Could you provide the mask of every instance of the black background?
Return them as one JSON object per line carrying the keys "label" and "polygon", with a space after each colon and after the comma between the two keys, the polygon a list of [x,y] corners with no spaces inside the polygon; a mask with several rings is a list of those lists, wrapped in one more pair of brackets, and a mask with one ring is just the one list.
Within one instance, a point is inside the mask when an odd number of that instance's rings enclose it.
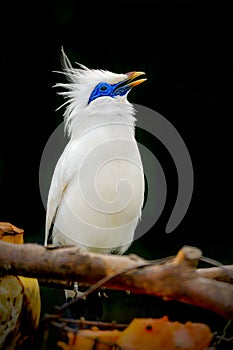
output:
{"label": "black background", "polygon": [[103,1],[95,2],[50,0],[46,2],[36,1],[28,3],[17,2],[1,5],[1,46],[0,50],[1,104],[1,129],[0,188],[0,221],[8,221],[25,230],[25,241],[43,243],[45,212],[40,196],[38,178],[41,155],[47,140],[55,128],[62,120],[62,111],[54,112],[62,102],[52,87],[60,78],[52,70],[60,70],[60,49],[62,45],[72,62],[78,61],[91,68],[107,69],[116,72],[139,70],[145,71],[148,81],[130,94],[130,101],[152,108],[169,120],[181,135],[189,151],[193,164],[195,181],[193,197],[187,213],[180,225],[169,235],[165,234],[165,227],[174,204],[177,188],[176,172],[171,159],[158,140],[141,135],[158,158],[165,172],[168,184],[168,196],[165,208],[159,220],[150,232],[132,245],[130,251],[151,259],[172,254],[185,244],[195,245],[202,249],[204,254],[227,263],[232,263],[231,234],[231,179],[230,174],[231,156],[231,117],[230,107],[233,64],[231,51],[232,41],[232,28],[229,8],[225,2],[188,0],[172,1],[123,0],[114,2]]}

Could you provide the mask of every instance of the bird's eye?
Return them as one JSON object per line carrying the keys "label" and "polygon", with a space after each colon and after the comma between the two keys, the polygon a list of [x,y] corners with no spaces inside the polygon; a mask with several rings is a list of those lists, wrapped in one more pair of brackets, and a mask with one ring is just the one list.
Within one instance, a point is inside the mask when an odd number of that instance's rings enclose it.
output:
{"label": "bird's eye", "polygon": [[107,86],[106,85],[102,85],[100,88],[101,91],[103,91],[107,90]]}
{"label": "bird's eye", "polygon": [[112,90],[112,86],[109,84],[105,82],[100,82],[93,90],[91,94],[89,99],[88,104],[95,99],[103,96],[107,96],[111,97]]}

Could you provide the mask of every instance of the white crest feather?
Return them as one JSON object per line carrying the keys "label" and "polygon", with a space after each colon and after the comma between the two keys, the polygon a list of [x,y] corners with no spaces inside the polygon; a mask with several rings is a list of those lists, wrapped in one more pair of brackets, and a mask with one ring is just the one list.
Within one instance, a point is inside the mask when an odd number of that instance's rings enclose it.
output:
{"label": "white crest feather", "polygon": [[63,96],[66,100],[57,110],[65,106],[66,108],[64,114],[65,129],[70,137],[72,133],[72,126],[77,114],[84,110],[87,106],[90,94],[93,89],[99,82],[104,81],[111,83],[118,82],[127,78],[127,74],[119,74],[113,73],[107,70],[88,69],[85,65],[76,62],[80,68],[74,68],[71,63],[67,56],[62,48],[61,50],[62,56],[61,58],[63,71],[57,71],[57,73],[65,75],[68,82],[66,83],[56,83],[54,87],[63,88],[65,91],[58,92],[58,94]]}

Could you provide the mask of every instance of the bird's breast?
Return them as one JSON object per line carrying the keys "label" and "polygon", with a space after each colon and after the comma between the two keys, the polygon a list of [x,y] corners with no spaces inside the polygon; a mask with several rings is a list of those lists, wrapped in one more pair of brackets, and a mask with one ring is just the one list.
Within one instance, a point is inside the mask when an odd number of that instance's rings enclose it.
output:
{"label": "bird's breast", "polygon": [[139,215],[142,207],[144,194],[144,178],[142,165],[136,142],[128,139],[116,140],[112,139],[101,143],[90,149],[83,157],[76,171],[72,176],[72,180],[67,187],[65,192],[64,197],[69,204],[73,212],[77,212],[81,219],[94,225],[107,228],[115,226],[123,225],[134,219]]}
{"label": "bird's breast", "polygon": [[136,141],[132,135],[129,137],[107,137],[98,132],[91,135],[86,135],[70,148],[69,161],[69,172],[72,169],[71,179],[65,189],[62,200],[59,207],[55,224],[68,236],[80,243],[91,246],[119,246],[130,242],[133,238],[134,231],[141,214],[141,209],[143,204],[144,192],[144,177],[142,164]]}

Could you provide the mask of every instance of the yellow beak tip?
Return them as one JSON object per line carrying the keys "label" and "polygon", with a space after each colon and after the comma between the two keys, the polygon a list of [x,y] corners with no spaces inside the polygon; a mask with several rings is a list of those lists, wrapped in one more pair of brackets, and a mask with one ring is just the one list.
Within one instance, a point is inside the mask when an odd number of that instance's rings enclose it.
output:
{"label": "yellow beak tip", "polygon": [[144,78],[142,79],[136,80],[130,83],[129,84],[130,87],[134,87],[142,83],[148,79]]}
{"label": "yellow beak tip", "polygon": [[132,72],[127,73],[127,74],[129,81],[128,86],[133,87],[138,85],[142,83],[147,80],[146,78],[135,80],[134,81],[132,80],[140,76],[145,74],[145,72],[138,71],[134,71]]}

